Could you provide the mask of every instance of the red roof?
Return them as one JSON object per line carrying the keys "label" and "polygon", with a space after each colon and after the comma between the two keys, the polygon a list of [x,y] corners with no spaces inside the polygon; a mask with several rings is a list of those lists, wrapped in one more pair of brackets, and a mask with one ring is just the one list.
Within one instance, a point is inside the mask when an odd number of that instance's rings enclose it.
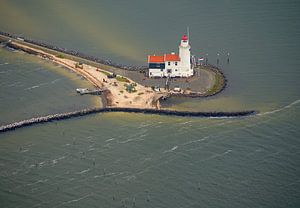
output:
{"label": "red roof", "polygon": [[166,54],[162,56],[153,55],[149,55],[148,58],[148,63],[163,63],[167,61],[180,61],[179,55],[175,54]]}
{"label": "red roof", "polygon": [[188,36],[187,35],[183,35],[182,38],[182,40],[187,41],[188,40]]}
{"label": "red roof", "polygon": [[165,61],[180,61],[180,59],[179,55],[175,54],[165,54]]}
{"label": "red roof", "polygon": [[163,63],[164,61],[164,56],[149,55],[148,58],[148,63]]}

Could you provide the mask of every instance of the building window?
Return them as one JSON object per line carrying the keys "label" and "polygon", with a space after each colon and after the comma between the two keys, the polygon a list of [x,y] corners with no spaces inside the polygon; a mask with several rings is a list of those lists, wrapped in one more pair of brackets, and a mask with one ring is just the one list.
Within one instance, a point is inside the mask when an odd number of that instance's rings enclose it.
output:
{"label": "building window", "polygon": [[167,73],[172,73],[172,70],[171,69],[167,69]]}
{"label": "building window", "polygon": [[163,69],[161,69],[161,72],[163,72]]}
{"label": "building window", "polygon": [[174,70],[177,71],[177,69]]}
{"label": "building window", "polygon": [[170,66],[170,62],[168,62],[169,67]]}
{"label": "building window", "polygon": [[177,66],[177,62],[175,62],[176,67]]}

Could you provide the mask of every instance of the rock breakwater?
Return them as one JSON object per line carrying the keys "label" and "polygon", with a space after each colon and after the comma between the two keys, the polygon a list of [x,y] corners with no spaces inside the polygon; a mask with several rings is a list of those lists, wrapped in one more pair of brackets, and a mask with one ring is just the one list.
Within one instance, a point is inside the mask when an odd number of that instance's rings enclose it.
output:
{"label": "rock breakwater", "polygon": [[228,112],[198,112],[186,111],[164,110],[149,109],[129,108],[91,108],[89,109],[85,109],[66,113],[56,114],[38,117],[33,118],[16,122],[9,124],[0,126],[0,132],[5,132],[14,130],[20,128],[37,124],[55,121],[67,119],[82,116],[96,113],[113,112],[118,112],[139,113],[150,114],[170,116],[193,117],[241,117],[253,115],[258,112],[252,110],[248,111]]}

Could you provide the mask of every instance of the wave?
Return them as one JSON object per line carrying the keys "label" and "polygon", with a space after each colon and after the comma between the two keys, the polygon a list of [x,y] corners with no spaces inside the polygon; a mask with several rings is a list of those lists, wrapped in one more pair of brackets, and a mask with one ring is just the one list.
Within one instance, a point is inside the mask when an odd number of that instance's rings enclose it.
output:
{"label": "wave", "polygon": [[0,74],[4,74],[13,70],[7,70],[5,71],[0,71]]}
{"label": "wave", "polygon": [[105,142],[107,142],[115,140],[115,138],[113,138],[105,140]]}
{"label": "wave", "polygon": [[20,151],[20,153],[24,153],[29,151],[29,149],[24,149]]}
{"label": "wave", "polygon": [[66,156],[63,156],[52,160],[52,164],[55,165],[57,163],[59,163],[57,162],[66,158]]}
{"label": "wave", "polygon": [[148,127],[152,125],[152,123],[141,123],[138,128],[138,129]]}
{"label": "wave", "polygon": [[127,176],[122,177],[128,181],[132,180],[133,178],[133,180],[137,178],[136,177],[135,175],[130,175],[128,176]]}
{"label": "wave", "polygon": [[38,67],[36,68],[32,69],[34,70],[28,71],[28,73],[33,73],[44,69],[44,67]]}
{"label": "wave", "polygon": [[0,66],[4,65],[8,65],[10,63],[4,62],[6,63],[0,63]]}
{"label": "wave", "polygon": [[41,183],[44,183],[48,181],[47,177],[46,179],[43,180],[41,179],[32,183],[29,183],[24,186],[30,186]]}
{"label": "wave", "polygon": [[56,79],[50,82],[53,84],[56,83],[56,82],[62,80],[59,78],[57,79]]}
{"label": "wave", "polygon": [[185,121],[187,122],[178,123],[181,125],[185,125],[193,122],[191,121]]}
{"label": "wave", "polygon": [[119,141],[119,143],[124,144],[130,142],[142,141],[145,139],[140,139],[145,136],[147,135],[142,135],[137,138],[128,139],[123,141]]}
{"label": "wave", "polygon": [[25,89],[25,90],[29,90],[34,89],[40,87],[39,85],[37,85],[30,87]]}
{"label": "wave", "polygon": [[174,146],[174,147],[170,149],[163,152],[163,153],[167,153],[175,151],[178,147],[179,146]]}
{"label": "wave", "polygon": [[204,141],[210,137],[208,136],[206,136],[200,139],[190,141],[183,144],[181,145],[188,145],[194,143],[200,142]]}
{"label": "wave", "polygon": [[13,87],[18,85],[22,83],[20,82],[15,82],[6,86],[9,87]]}
{"label": "wave", "polygon": [[257,114],[257,116],[261,116],[268,115],[272,114],[277,113],[290,108],[299,103],[300,103],[300,99],[297,100],[281,108],[273,110],[274,111],[270,111]]}
{"label": "wave", "polygon": [[60,207],[64,205],[72,203],[77,202],[84,199],[89,197],[93,195],[94,194],[88,194],[86,195],[72,200],[66,201],[62,203],[61,203],[54,207]]}
{"label": "wave", "polygon": [[90,168],[88,168],[88,169],[80,171],[81,172],[77,172],[77,174],[83,174],[90,171]]}
{"label": "wave", "polygon": [[231,152],[233,151],[230,149],[224,152],[219,154],[215,154],[209,157],[202,160],[201,159],[202,162],[214,159],[220,157],[222,157],[230,153]]}
{"label": "wave", "polygon": [[[37,88],[42,86],[47,85],[51,83],[53,84],[53,80],[52,82],[47,82],[41,83],[37,85],[32,86],[27,88],[25,88],[25,90],[29,90]],[[55,81],[55,80],[54,79],[54,81]]]}

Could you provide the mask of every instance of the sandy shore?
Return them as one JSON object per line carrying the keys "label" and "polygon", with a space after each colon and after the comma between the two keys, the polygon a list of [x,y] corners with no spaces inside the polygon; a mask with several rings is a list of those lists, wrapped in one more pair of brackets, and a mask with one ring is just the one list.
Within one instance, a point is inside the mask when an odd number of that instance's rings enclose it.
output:
{"label": "sandy shore", "polygon": [[[107,107],[133,108],[137,108],[160,109],[159,98],[165,95],[167,92],[162,92],[158,93],[154,91],[149,87],[146,87],[139,84],[126,77],[126,79],[107,78],[107,74],[110,73],[102,69],[91,66],[86,64],[82,64],[81,67],[75,67],[78,62],[65,58],[61,58],[53,55],[44,51],[21,44],[16,42],[12,42],[15,46],[37,53],[40,57],[48,59],[58,64],[68,68],[79,74],[84,77],[89,81],[97,88],[105,89],[106,90],[104,94],[107,100]],[[125,84],[130,84],[135,83],[135,88],[136,92],[131,92],[131,93],[126,90]]]}

